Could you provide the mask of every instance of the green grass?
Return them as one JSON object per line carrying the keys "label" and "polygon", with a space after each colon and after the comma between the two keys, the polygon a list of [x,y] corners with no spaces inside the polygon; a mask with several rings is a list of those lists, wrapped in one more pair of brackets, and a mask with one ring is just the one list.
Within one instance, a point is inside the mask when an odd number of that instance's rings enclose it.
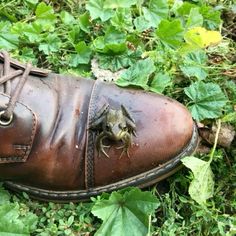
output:
{"label": "green grass", "polygon": [[[10,51],[12,56],[22,61],[30,61],[37,66],[47,68],[59,73],[69,73],[94,79],[91,70],[91,58],[97,59],[101,68],[116,71],[120,69],[127,69],[116,82],[120,87],[133,86],[153,92],[162,93],[175,99],[187,106],[196,120],[206,127],[210,127],[214,124],[231,125],[235,130],[236,124],[236,46],[235,37],[236,5],[235,1],[205,1],[201,0],[185,1],[182,6],[178,5],[181,1],[152,0],[148,1],[136,0],[119,1],[101,0],[77,1],[48,1],[28,0],[0,1],[0,48]],[[0,190],[0,235],[5,236],[9,231],[15,235],[39,235],[43,236],[82,235],[93,235],[97,230],[97,235],[111,235],[111,231],[104,229],[107,225],[101,221],[107,217],[99,211],[105,203],[110,202],[112,197],[116,200],[121,199],[128,204],[133,195],[149,199],[149,210],[140,215],[146,223],[141,228],[150,235],[236,235],[236,150],[234,141],[230,147],[224,148],[219,145],[211,152],[212,145],[207,144],[208,151],[199,153],[194,156],[206,162],[201,163],[209,175],[208,180],[199,172],[194,174],[185,167],[173,176],[142,193],[134,189],[130,189],[109,195],[103,195],[87,203],[66,204],[42,203],[31,199],[25,194],[10,193],[2,188]],[[191,30],[197,27],[207,30],[220,32],[223,40],[217,41],[217,36],[193,34]],[[128,236],[137,229],[134,223],[124,234]],[[214,189],[203,188],[204,184],[209,187],[214,182]],[[191,163],[190,168],[200,168]],[[207,48],[202,45],[208,40]],[[198,196],[193,193],[199,190]],[[119,214],[116,222],[120,222]],[[136,76],[132,75],[135,70]]]}

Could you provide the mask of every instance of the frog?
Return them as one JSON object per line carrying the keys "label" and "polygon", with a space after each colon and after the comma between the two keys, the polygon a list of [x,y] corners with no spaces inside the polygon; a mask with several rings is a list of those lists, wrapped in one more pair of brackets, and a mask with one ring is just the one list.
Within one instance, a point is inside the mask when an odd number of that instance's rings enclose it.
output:
{"label": "frog", "polygon": [[106,139],[116,142],[122,142],[122,145],[120,147],[116,147],[116,149],[123,149],[119,158],[120,159],[125,152],[130,159],[129,148],[132,143],[132,136],[136,136],[136,128],[135,121],[127,110],[124,105],[120,105],[120,108],[116,109],[110,108],[110,104],[105,104],[99,111],[95,117],[91,120],[90,129],[97,131],[98,134],[96,138],[96,148],[98,152],[98,157],[102,154],[108,158],[110,157],[105,150],[105,148],[110,148],[112,145],[106,145],[102,142]]}

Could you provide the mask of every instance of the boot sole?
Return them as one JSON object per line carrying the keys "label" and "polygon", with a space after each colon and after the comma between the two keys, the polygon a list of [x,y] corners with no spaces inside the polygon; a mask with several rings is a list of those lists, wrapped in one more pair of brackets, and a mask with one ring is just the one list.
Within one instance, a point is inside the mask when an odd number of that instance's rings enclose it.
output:
{"label": "boot sole", "polygon": [[98,195],[104,192],[109,192],[130,186],[136,186],[142,188],[152,185],[168,177],[173,174],[182,167],[181,160],[182,158],[193,154],[198,144],[198,133],[196,125],[194,125],[192,138],[188,144],[183,150],[182,152],[172,159],[164,164],[157,167],[151,170],[127,179],[114,183],[104,186],[86,190],[62,191],[54,191],[42,189],[21,184],[16,183],[9,181],[4,182],[4,184],[7,188],[17,192],[25,192],[31,197],[38,200],[46,201],[61,202],[61,203],[70,201],[75,202],[83,200],[87,200],[91,197]]}

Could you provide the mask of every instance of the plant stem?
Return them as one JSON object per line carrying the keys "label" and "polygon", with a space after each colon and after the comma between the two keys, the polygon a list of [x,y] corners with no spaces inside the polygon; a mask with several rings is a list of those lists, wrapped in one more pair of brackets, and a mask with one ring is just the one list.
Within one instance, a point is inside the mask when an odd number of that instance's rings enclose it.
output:
{"label": "plant stem", "polygon": [[210,158],[209,162],[212,162],[213,158],[216,148],[219,136],[219,134],[221,127],[221,121],[220,118],[217,122],[217,129],[216,133],[213,147],[210,154]]}

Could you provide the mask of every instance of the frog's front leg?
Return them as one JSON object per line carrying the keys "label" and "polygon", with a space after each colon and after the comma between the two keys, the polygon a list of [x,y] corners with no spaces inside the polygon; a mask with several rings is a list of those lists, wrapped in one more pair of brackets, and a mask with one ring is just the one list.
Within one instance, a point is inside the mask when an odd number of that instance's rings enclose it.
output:
{"label": "frog's front leg", "polygon": [[121,148],[123,149],[121,154],[119,158],[120,160],[121,158],[125,152],[130,159],[130,157],[129,150],[128,150],[131,145],[131,135],[129,133],[125,133],[127,134],[122,138],[123,145],[117,148],[117,149],[121,149]]}
{"label": "frog's front leg", "polygon": [[103,132],[101,132],[98,136],[96,142],[96,147],[98,152],[98,156],[100,156],[101,152],[108,158],[109,158],[109,155],[105,152],[104,148],[109,148],[111,147],[103,144],[103,141],[107,136],[108,135]]}

